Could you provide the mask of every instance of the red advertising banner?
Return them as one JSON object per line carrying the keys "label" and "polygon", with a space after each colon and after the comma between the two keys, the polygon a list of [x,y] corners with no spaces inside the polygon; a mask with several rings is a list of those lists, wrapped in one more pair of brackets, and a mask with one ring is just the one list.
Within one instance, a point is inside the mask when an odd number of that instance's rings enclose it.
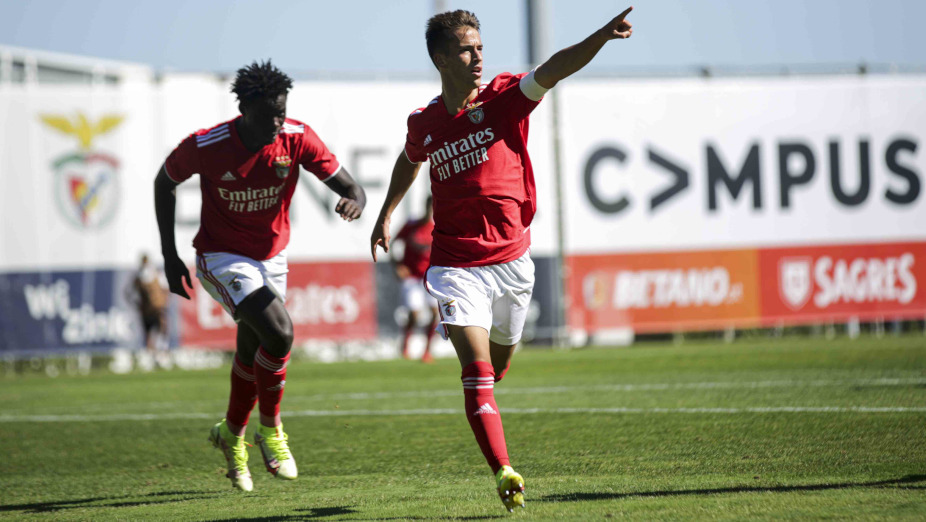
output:
{"label": "red advertising banner", "polygon": [[570,276],[568,324],[572,327],[592,331],[600,329],[629,327],[639,332],[663,332],[706,329],[736,325],[757,325],[760,321],[757,277],[757,256],[754,249],[667,253],[646,253],[572,256],[566,258]]}
{"label": "red advertising banner", "polygon": [[897,319],[907,317],[923,317],[926,312],[926,292],[920,291],[920,282],[926,282],[926,243],[921,242],[764,249],[759,251],[763,321],[767,324],[809,322],[855,317],[861,319]]}
{"label": "red advertising banner", "polygon": [[926,242],[913,242],[708,251],[696,251],[569,256],[566,261],[570,271],[568,324],[571,328],[592,331],[613,328],[630,328],[638,332],[663,332],[808,323],[856,318],[860,320],[918,318],[926,317],[926,292],[920,291],[921,282],[926,281]]}
{"label": "red advertising banner", "polygon": [[[288,285],[286,307],[293,322],[295,342],[313,339],[351,340],[374,338],[377,333],[374,270],[372,263],[351,261],[345,262],[289,263]],[[194,292],[190,301],[183,300],[181,308],[181,344],[208,347],[231,350],[235,347],[236,326],[231,317],[208,294],[194,278]]]}

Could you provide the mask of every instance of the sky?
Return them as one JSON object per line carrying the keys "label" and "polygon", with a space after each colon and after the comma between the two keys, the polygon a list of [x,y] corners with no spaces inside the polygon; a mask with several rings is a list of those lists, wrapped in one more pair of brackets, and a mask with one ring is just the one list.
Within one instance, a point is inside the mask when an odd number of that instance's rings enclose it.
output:
{"label": "sky", "polygon": [[[161,71],[200,71],[227,74],[254,60],[270,58],[289,74],[427,74],[433,71],[424,46],[424,25],[437,4],[474,11],[481,21],[487,70],[514,70],[527,64],[525,0],[396,0],[392,1],[226,0],[0,0],[0,44],[142,63]],[[683,72],[704,66],[737,69],[792,67],[809,69],[865,63],[926,69],[926,0],[637,0],[628,19],[635,25],[632,39],[607,46],[587,70],[612,75],[625,71]],[[550,0],[550,46],[553,51],[580,41],[631,4],[629,0]]]}

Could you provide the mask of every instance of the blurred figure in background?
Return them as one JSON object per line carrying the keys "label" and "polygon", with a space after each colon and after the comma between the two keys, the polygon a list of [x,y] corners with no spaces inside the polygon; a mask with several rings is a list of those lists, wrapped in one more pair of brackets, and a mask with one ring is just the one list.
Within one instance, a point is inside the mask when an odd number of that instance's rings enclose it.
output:
{"label": "blurred figure in background", "polygon": [[255,62],[238,70],[231,89],[238,99],[240,116],[190,135],[168,156],[155,179],[155,207],[170,291],[189,299],[184,282],[191,287],[189,271],[175,248],[175,226],[176,186],[198,173],[202,197],[200,229],[192,244],[196,248],[197,276],[205,289],[237,322],[236,353],[231,372],[231,389],[226,417],[212,427],[209,440],[224,452],[232,485],[247,492],[253,489],[244,437],[251,410],[259,403],[260,425],[253,436],[267,469],[275,478],[297,479],[298,471],[281,420],[280,409],[293,340],[293,326],[285,303],[288,267],[286,250],[290,237],[290,205],[302,167],[341,197],[334,209],[346,222],[359,219],[366,202],[365,193],[311,128],[302,122],[286,117],[288,93],[292,86],[292,79],[269,62]]}
{"label": "blurred figure in background", "polygon": [[168,296],[161,270],[151,264],[148,255],[143,253],[140,259],[140,264],[134,276],[130,290],[129,300],[135,304],[140,314],[144,331],[144,340],[147,351],[151,353],[166,347],[167,331],[167,320],[166,316],[168,300]]}
{"label": "blurred figure in background", "polygon": [[527,147],[529,117],[548,90],[589,63],[608,41],[631,37],[631,24],[624,19],[633,8],[629,8],[582,41],[559,51],[532,71],[520,74],[502,73],[486,84],[482,84],[483,52],[479,21],[471,11],[459,10],[434,15],[427,23],[426,48],[441,77],[442,92],[408,117],[405,149],[396,160],[385,200],[371,236],[371,253],[376,261],[377,245],[389,250],[391,216],[416,177],[422,163],[429,160],[435,224],[431,260],[426,276],[428,293],[438,298],[442,335],[453,343],[461,365],[465,412],[474,435],[495,477],[498,494],[508,511],[524,506],[524,478],[511,467],[502,422],[494,396],[494,383],[503,379],[523,332],[534,284],[534,265],[529,255],[530,227],[536,208],[535,182]]}
{"label": "blurred figure in background", "polygon": [[404,242],[404,252],[400,262],[393,253],[392,259],[397,277],[401,282],[401,303],[409,311],[403,334],[402,351],[403,358],[409,359],[408,349],[411,336],[426,307],[430,313],[430,320],[426,332],[426,342],[421,361],[427,363],[434,362],[430,350],[439,316],[436,300],[426,292],[423,279],[427,271],[430,261],[432,234],[434,227],[432,201],[432,197],[428,196],[425,206],[425,215],[419,219],[410,219],[395,236],[395,240]]}

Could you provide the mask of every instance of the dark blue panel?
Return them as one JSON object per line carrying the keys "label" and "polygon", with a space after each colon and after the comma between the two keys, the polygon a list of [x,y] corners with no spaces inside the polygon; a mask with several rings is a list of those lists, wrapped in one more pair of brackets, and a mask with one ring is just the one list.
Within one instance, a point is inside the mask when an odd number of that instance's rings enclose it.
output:
{"label": "dark blue panel", "polygon": [[141,332],[137,314],[127,299],[129,294],[132,275],[131,271],[90,270],[78,271],[16,273],[0,273],[0,352],[31,352],[73,350],[103,350],[119,346],[138,347]]}

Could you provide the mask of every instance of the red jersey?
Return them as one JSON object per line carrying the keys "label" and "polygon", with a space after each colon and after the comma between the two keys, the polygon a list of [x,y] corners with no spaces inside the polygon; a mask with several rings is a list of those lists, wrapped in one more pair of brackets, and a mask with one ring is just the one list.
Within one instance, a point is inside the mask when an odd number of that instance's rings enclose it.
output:
{"label": "red jersey", "polygon": [[308,125],[288,118],[274,142],[253,153],[243,145],[236,131],[236,118],[207,130],[199,130],[181,142],[165,161],[166,174],[178,184],[199,173],[202,196],[201,223],[193,244],[198,253],[211,252],[227,252],[243,255],[256,260],[267,260],[286,248],[290,238],[289,207],[299,176],[298,164],[323,181],[337,172],[340,167],[336,158]]}
{"label": "red jersey", "polygon": [[411,220],[404,225],[395,238],[404,241],[404,251],[402,264],[409,268],[412,276],[418,278],[423,278],[430,264],[432,238],[432,234],[435,225],[433,220],[424,218],[417,220]]}
{"label": "red jersey", "polygon": [[405,152],[411,162],[430,160],[430,174],[435,226],[430,264],[437,266],[469,267],[505,263],[519,258],[530,246],[529,227],[536,209],[535,185],[527,146],[529,115],[539,102],[528,98],[518,85],[525,74],[503,73],[481,87],[478,96],[465,109],[454,115],[449,114],[441,96],[434,98],[428,105],[409,116]]}

